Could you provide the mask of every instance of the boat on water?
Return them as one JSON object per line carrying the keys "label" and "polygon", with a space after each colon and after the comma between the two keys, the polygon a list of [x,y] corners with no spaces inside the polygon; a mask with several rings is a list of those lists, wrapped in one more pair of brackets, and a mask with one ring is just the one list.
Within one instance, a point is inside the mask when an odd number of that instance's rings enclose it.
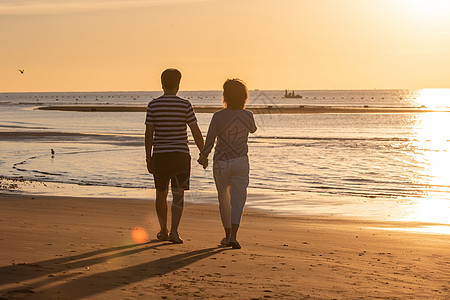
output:
{"label": "boat on water", "polygon": [[295,94],[295,93],[294,89],[292,92],[290,92],[286,89],[285,91],[284,98],[302,98],[302,95]]}

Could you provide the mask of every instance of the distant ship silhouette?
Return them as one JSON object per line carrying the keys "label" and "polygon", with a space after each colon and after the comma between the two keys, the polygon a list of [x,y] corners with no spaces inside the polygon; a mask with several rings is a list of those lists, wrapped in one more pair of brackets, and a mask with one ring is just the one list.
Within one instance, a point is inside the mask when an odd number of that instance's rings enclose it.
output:
{"label": "distant ship silhouette", "polygon": [[287,88],[285,91],[284,98],[302,98],[302,95],[296,95],[294,89],[292,92],[288,92]]}

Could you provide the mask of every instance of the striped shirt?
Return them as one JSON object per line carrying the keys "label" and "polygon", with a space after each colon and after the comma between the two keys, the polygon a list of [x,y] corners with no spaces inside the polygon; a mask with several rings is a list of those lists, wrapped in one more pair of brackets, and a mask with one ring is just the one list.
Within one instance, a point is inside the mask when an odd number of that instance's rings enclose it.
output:
{"label": "striped shirt", "polygon": [[189,153],[187,130],[186,124],[191,125],[195,124],[197,121],[193,108],[190,102],[175,95],[165,95],[153,100],[148,104],[145,124],[154,126],[155,130],[154,137],[153,154],[157,153],[178,152]]}

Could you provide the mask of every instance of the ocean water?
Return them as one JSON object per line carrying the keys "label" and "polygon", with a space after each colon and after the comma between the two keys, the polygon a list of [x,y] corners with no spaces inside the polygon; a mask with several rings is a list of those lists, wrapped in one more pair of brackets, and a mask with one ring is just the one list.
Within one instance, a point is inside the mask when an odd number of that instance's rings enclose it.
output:
{"label": "ocean water", "polygon": [[[249,206],[269,211],[301,215],[306,214],[419,221],[450,224],[450,116],[450,112],[426,113],[282,114],[254,115],[259,130],[249,138],[249,151],[251,170]],[[36,106],[89,104],[94,105],[146,105],[151,99],[160,96],[160,92],[101,92],[93,93],[0,93],[0,175],[8,179],[30,180],[43,183],[36,192],[72,195],[111,196],[136,195],[152,197],[153,179],[146,171],[144,147],[145,113],[115,112],[81,112],[36,110]],[[251,91],[248,105],[284,105],[369,107],[424,107],[440,110],[450,107],[450,89],[432,89],[431,90],[295,91],[303,98],[283,99],[284,91]],[[186,200],[194,203],[212,201],[215,189],[211,169],[204,170],[195,162],[198,154],[191,137],[192,172],[191,189]],[[221,91],[196,91],[179,93],[196,105],[221,105]],[[212,114],[200,112],[196,117],[205,136]],[[50,190],[50,185],[58,186],[59,190]],[[27,185],[22,185],[21,190],[27,192]]]}

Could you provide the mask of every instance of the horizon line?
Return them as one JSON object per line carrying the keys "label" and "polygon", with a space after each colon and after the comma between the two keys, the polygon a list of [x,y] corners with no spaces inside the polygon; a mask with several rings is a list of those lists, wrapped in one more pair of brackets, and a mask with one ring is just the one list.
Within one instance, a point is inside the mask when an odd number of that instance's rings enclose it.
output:
{"label": "horizon line", "polygon": [[[326,88],[320,89],[322,88],[292,89],[285,89],[287,88],[279,89],[249,89],[249,92],[260,91],[286,91],[284,90],[293,91],[377,91],[408,90],[418,90],[441,89],[450,89],[450,87],[425,87],[421,88]],[[131,93],[154,92],[164,92],[161,90],[83,90],[75,91],[70,91],[0,91],[0,94],[9,94],[42,93]],[[219,92],[223,89],[218,90],[216,89],[206,89],[202,90],[198,89],[182,89],[177,93],[188,92]]]}

